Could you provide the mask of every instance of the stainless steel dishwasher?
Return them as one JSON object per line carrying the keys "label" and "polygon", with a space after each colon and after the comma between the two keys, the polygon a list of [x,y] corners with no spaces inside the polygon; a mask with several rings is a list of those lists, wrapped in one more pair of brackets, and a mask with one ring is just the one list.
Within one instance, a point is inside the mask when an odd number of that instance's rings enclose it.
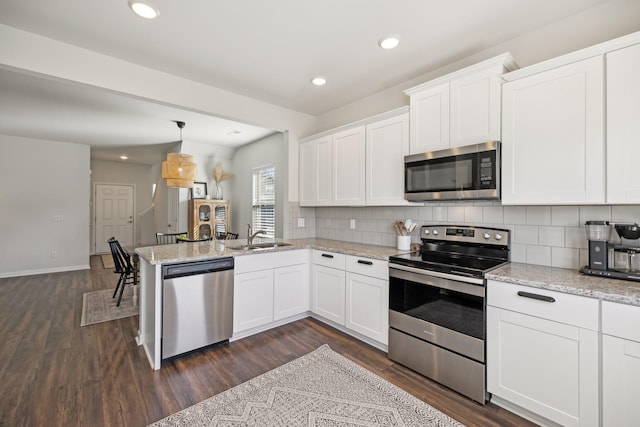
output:
{"label": "stainless steel dishwasher", "polygon": [[162,360],[167,358],[229,339],[233,330],[233,279],[234,258],[229,257],[211,260],[163,265],[162,340]]}

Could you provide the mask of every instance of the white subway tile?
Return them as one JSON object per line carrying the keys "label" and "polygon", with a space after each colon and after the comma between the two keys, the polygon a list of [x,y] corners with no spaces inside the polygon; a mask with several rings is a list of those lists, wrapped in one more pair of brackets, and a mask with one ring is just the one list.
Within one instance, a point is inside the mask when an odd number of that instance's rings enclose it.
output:
{"label": "white subway tile", "polygon": [[629,205],[627,206],[612,206],[611,221],[616,222],[631,222],[640,223],[640,205]]}
{"label": "white subway tile", "polygon": [[502,206],[482,206],[482,215],[483,223],[494,224],[504,224],[504,214]]}
{"label": "white subway tile", "polygon": [[526,263],[526,245],[520,244],[512,243],[510,247],[510,261],[515,262]]}
{"label": "white subway tile", "polygon": [[551,252],[552,259],[551,260],[551,265],[555,267],[573,269],[578,269],[580,265],[580,257],[579,259],[580,250],[579,249],[552,247]]}
{"label": "white subway tile", "polygon": [[584,225],[586,221],[598,220],[607,221],[611,220],[611,206],[580,206],[580,225]]}
{"label": "white subway tile", "polygon": [[564,247],[565,236],[565,232],[564,227],[541,226],[538,230],[539,240],[539,244],[541,245],[559,247]]}
{"label": "white subway tile", "polygon": [[534,226],[520,225],[516,225],[514,230],[514,234],[513,239],[514,243],[526,244],[530,244],[537,245],[539,241],[538,238],[538,227]]}
{"label": "white subway tile", "polygon": [[525,211],[526,213],[526,225],[551,225],[551,210],[549,206],[527,206]]}
{"label": "white subway tile", "polygon": [[526,247],[526,262],[529,264],[533,264],[547,266],[551,266],[551,247],[546,246],[528,245]]}
{"label": "white subway tile", "polygon": [[418,219],[424,221],[432,221],[433,219],[433,208],[430,206],[424,206],[418,208],[419,211],[417,220]]}
{"label": "white subway tile", "polygon": [[580,226],[579,211],[579,206],[551,206],[551,225],[556,226],[568,226],[575,227]]}
{"label": "white subway tile", "polygon": [[478,225],[483,223],[483,210],[482,206],[465,206],[464,209],[464,222],[470,223],[474,225]]}
{"label": "white subway tile", "polygon": [[587,243],[588,243],[585,232],[585,229],[582,227],[565,227],[565,247],[572,248],[577,248],[582,249],[588,247]]}
{"label": "white subway tile", "polygon": [[448,221],[454,223],[464,223],[465,219],[465,208],[462,206],[452,206],[447,208],[448,209],[447,218]]}
{"label": "white subway tile", "polygon": [[513,225],[525,224],[525,217],[526,219],[525,211],[525,207],[521,206],[504,206],[504,223],[507,224],[515,224]]}
{"label": "white subway tile", "polygon": [[447,208],[443,206],[437,206],[433,208],[433,221],[436,222],[446,222],[448,217],[447,214]]}

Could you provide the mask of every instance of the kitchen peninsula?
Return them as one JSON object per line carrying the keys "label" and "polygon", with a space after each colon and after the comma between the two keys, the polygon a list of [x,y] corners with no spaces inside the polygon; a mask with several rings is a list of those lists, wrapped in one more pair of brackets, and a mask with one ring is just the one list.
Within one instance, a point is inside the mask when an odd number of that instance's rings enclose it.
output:
{"label": "kitchen peninsula", "polygon": [[[387,270],[387,258],[400,252],[394,247],[382,246],[313,238],[309,239],[277,240],[274,248],[246,249],[246,240],[210,241],[143,247],[135,249],[140,258],[140,313],[137,343],[143,346],[153,370],[161,368],[162,309],[162,265],[209,260],[231,256],[235,259],[234,328],[232,340],[309,316],[314,306],[318,306],[322,317],[334,326],[339,327],[350,323],[345,321],[345,311],[350,312],[344,295],[346,259],[353,258],[357,267],[353,272],[354,278],[369,278],[378,280],[376,290],[380,294],[372,314],[376,316],[374,324],[380,323],[377,333],[371,332],[367,326],[352,322],[346,331],[381,348],[386,349],[386,324],[388,291]],[[341,267],[331,269],[342,274],[342,300],[335,302],[341,309],[342,318],[331,316],[332,310],[323,311],[324,297],[316,298],[310,278],[313,260],[316,255],[323,260],[334,259],[342,262]],[[251,294],[266,292],[273,300],[270,318],[266,315],[258,319],[253,312],[267,305],[263,299],[257,307],[251,306],[254,317],[244,322],[240,317],[242,310],[237,309],[245,304],[240,287],[244,278],[251,279]],[[278,296],[273,277],[276,273],[291,274],[291,266],[297,266],[295,279],[287,284],[282,299]],[[285,307],[279,310],[278,305],[281,299],[288,300],[291,294],[297,295],[297,303],[292,311]],[[358,268],[370,268],[372,272],[358,271]],[[357,259],[366,259],[365,263],[357,263]],[[382,305],[385,310],[377,310]]]}

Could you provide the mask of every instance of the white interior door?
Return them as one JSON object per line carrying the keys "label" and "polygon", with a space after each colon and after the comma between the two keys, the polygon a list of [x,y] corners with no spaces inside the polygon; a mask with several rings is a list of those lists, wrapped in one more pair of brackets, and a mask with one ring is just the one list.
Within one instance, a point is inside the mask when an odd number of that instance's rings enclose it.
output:
{"label": "white interior door", "polygon": [[133,185],[120,185],[96,184],[95,193],[95,252],[100,253],[109,252],[108,239],[115,236],[123,247],[134,247],[134,189]]}

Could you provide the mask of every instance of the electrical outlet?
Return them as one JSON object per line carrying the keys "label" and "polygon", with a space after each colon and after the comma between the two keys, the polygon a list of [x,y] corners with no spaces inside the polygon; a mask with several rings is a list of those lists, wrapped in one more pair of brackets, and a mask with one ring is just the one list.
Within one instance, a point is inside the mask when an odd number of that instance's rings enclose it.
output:
{"label": "electrical outlet", "polygon": [[56,250],[52,250],[50,253],[50,257],[52,258],[56,258],[57,256],[57,252]]}
{"label": "electrical outlet", "polygon": [[350,219],[350,229],[355,229],[356,227],[356,220],[354,219]]}
{"label": "electrical outlet", "polygon": [[305,227],[305,219],[303,218],[298,218],[297,221],[297,227],[301,228],[304,227]]}

